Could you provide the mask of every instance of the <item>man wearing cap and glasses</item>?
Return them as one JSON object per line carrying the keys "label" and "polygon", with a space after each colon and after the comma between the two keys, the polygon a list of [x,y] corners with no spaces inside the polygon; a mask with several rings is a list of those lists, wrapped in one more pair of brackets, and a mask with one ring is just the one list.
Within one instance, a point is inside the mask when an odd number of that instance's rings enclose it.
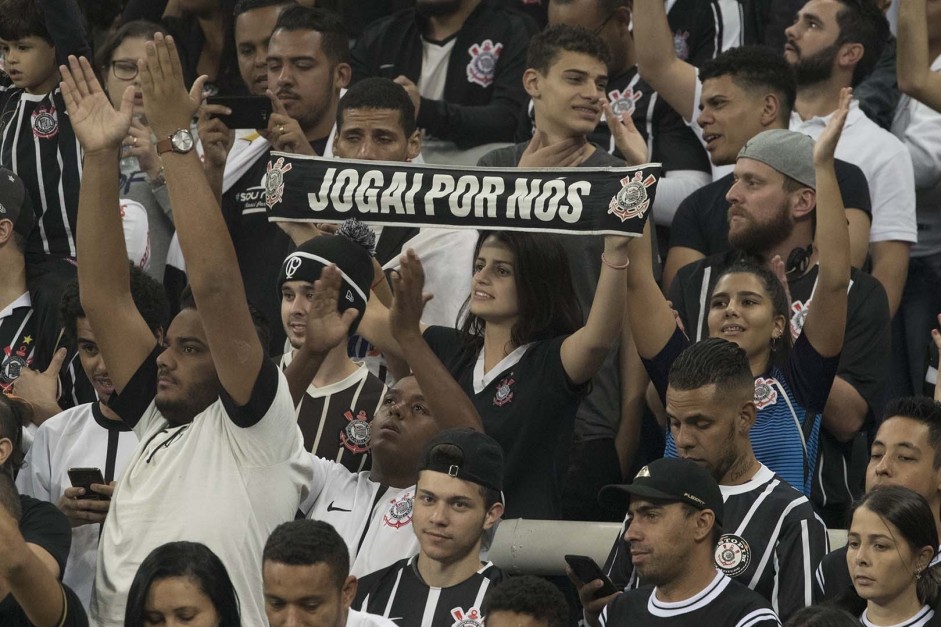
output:
{"label": "man wearing cap and glasses", "polygon": [[503,580],[503,573],[490,562],[482,563],[479,556],[483,537],[500,520],[504,507],[502,494],[503,458],[501,447],[489,436],[469,428],[444,430],[429,442],[419,472],[412,525],[420,546],[420,554],[396,563],[361,579],[354,607],[395,620],[404,625],[481,625],[484,619],[481,610],[483,599],[491,585]]}
{"label": "man wearing cap and glasses", "polygon": [[607,605],[599,616],[586,613],[588,625],[691,625],[778,626],[780,622],[766,600],[717,569],[714,558],[716,544],[722,532],[724,505],[719,487],[706,469],[690,461],[664,458],[655,461],[641,469],[631,485],[606,487],[605,496],[617,493],[630,495],[628,527],[624,538],[630,543],[633,565],[649,585],[622,593]]}

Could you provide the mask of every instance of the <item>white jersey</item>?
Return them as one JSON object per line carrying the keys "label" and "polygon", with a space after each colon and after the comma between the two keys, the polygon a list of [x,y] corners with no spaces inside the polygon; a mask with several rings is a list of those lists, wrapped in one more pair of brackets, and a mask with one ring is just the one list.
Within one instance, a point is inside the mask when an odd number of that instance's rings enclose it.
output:
{"label": "white jersey", "polygon": [[420,548],[412,527],[415,487],[395,488],[383,485],[371,480],[369,472],[352,473],[340,464],[310,455],[315,465],[314,479],[308,498],[301,508],[309,519],[324,521],[332,525],[346,542],[350,552],[351,574],[358,577],[386,567],[401,559],[417,554]]}
{"label": "white jersey", "polygon": [[[248,406],[237,411],[230,400],[218,399],[188,424],[172,426],[151,401],[133,428],[141,442],[118,485],[104,528],[98,555],[99,566],[91,606],[92,623],[107,627],[123,625],[127,594],[140,563],[155,548],[168,542],[183,540],[205,544],[221,559],[227,570],[240,600],[242,621],[246,625],[265,625],[262,577],[262,551],[267,538],[278,524],[292,520],[311,480],[312,467],[303,448],[286,379],[274,363],[264,361]],[[121,394],[123,402],[134,403],[136,398],[154,398],[156,372],[156,349]],[[239,427],[234,420],[245,418],[246,412],[252,412],[250,426]],[[133,422],[124,409],[116,407],[124,419]]]}
{"label": "white jersey", "polygon": [[397,624],[386,618],[376,615],[350,609],[345,627],[399,627]]}
{"label": "white jersey", "polygon": [[[102,414],[98,402],[81,405],[65,410],[44,422],[35,433],[35,439],[16,480],[19,492],[56,505],[71,483],[68,474],[68,468],[100,468],[106,482],[119,479],[127,466],[138,444],[138,438],[125,423],[107,419]],[[72,541],[70,553],[62,579],[78,596],[84,607],[88,609],[94,584],[101,524],[86,524],[72,528]]]}

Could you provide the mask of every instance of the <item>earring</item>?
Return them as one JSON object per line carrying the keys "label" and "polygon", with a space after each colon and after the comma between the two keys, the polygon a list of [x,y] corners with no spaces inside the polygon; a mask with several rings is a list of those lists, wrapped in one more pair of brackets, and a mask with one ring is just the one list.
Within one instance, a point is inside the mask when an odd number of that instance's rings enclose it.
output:
{"label": "earring", "polygon": [[778,346],[779,336],[772,336],[770,346],[771,351],[773,352],[777,350]]}

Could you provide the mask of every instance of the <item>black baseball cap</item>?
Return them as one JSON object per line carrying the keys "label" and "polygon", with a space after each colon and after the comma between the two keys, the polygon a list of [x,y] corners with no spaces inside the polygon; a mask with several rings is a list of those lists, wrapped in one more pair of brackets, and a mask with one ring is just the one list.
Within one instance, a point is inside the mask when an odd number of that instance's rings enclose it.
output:
{"label": "black baseball cap", "polygon": [[684,503],[701,510],[712,510],[718,525],[722,524],[724,506],[720,489],[716,481],[705,469],[693,462],[677,458],[661,458],[650,463],[639,471],[630,485],[606,485],[599,493],[599,498],[606,501],[616,498],[623,498],[624,494],[660,501]]}
{"label": "black baseball cap", "polygon": [[35,217],[30,196],[22,179],[12,171],[6,168],[0,167],[0,220],[7,219],[13,223],[14,231],[25,238],[29,236],[35,224]]}
{"label": "black baseball cap", "polygon": [[[428,470],[439,472],[501,492],[503,488],[504,461],[502,448],[492,437],[471,428],[457,428],[441,431],[428,442],[419,471]],[[460,463],[448,463],[435,455],[435,450],[442,445],[454,446],[460,450],[463,458]]]}

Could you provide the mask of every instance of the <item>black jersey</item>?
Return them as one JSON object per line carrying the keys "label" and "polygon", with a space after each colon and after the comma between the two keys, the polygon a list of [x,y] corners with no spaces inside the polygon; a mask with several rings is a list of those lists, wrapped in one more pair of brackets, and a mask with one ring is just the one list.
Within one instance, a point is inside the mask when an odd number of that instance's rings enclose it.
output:
{"label": "black jersey", "polygon": [[[318,456],[341,464],[353,473],[370,469],[370,423],[378,410],[386,393],[387,387],[382,381],[370,373],[364,363],[359,365],[355,372],[337,383],[320,388],[309,386],[296,408],[298,421],[304,440],[304,449]],[[281,367],[286,368],[291,362],[291,353],[283,355],[280,361]]]}
{"label": "black jersey", "polygon": [[360,579],[356,598],[353,607],[372,614],[381,615],[399,624],[414,627],[450,627],[457,625],[467,627],[484,625],[480,608],[487,591],[505,578],[502,571],[491,563],[484,564],[474,575],[459,584],[446,588],[429,587],[422,579],[417,569],[418,555],[395,563]]}
{"label": "black jersey", "polygon": [[657,588],[652,586],[627,591],[617,597],[605,607],[600,617],[600,625],[605,626],[641,625],[651,627],[662,625],[674,627],[689,626],[697,627],[714,626],[740,627],[781,626],[780,621],[765,599],[758,594],[718,571],[716,576],[706,588],[689,599],[677,602],[664,602],[657,599]]}
{"label": "black jersey", "polygon": [[[809,500],[763,464],[757,474],[745,484],[734,486],[720,486],[724,502],[724,533],[716,549],[715,560],[720,571],[752,589],[771,602],[773,609],[784,619],[812,602],[811,588],[814,569],[828,551],[827,529],[814,512]],[[606,562],[606,571],[616,584],[633,587],[642,584],[635,579],[628,546],[624,538],[623,529]]]}
{"label": "black jersey", "polygon": [[21,370],[29,366],[32,362],[34,354],[36,333],[34,316],[29,293],[25,293],[0,312],[0,361],[0,392],[5,392],[11,389]]}

